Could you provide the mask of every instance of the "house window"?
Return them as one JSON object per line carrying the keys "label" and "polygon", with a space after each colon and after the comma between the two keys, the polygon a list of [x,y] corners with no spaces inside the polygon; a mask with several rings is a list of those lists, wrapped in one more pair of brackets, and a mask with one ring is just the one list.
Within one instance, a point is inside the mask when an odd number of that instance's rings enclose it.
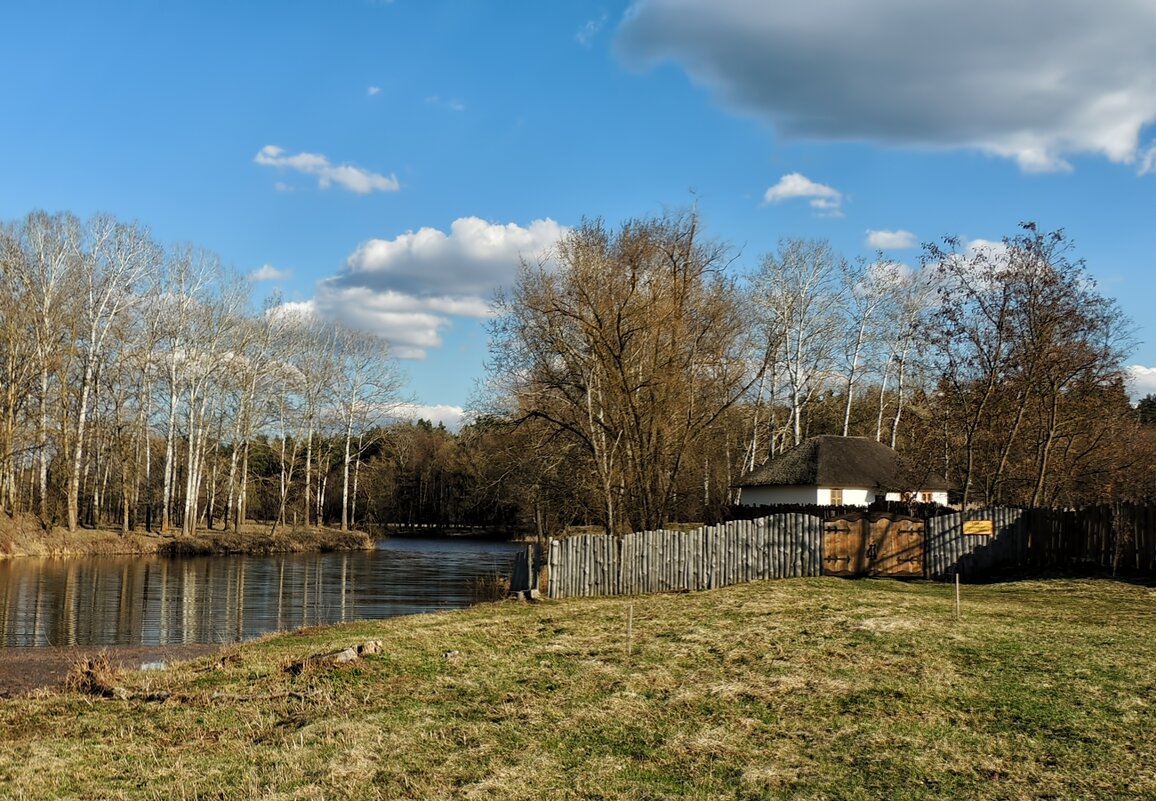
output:
{"label": "house window", "polygon": [[924,492],[920,493],[920,498],[923,503],[933,503],[933,492]]}
{"label": "house window", "polygon": [[842,488],[832,488],[830,491],[830,505],[843,505],[843,492]]}

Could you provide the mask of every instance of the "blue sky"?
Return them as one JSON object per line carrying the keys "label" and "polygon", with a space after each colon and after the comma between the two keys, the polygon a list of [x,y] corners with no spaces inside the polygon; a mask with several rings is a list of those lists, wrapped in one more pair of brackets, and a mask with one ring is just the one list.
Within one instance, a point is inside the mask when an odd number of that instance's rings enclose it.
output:
{"label": "blue sky", "polygon": [[532,258],[584,215],[616,222],[696,203],[709,232],[735,246],[734,270],[750,269],[784,237],[828,238],[846,257],[870,256],[881,242],[892,257],[916,263],[919,243],[949,235],[998,240],[1024,220],[1066,230],[1104,293],[1116,298],[1138,326],[1141,344],[1131,356],[1138,392],[1156,391],[1156,328],[1149,311],[1156,294],[1156,61],[1156,2],[1117,0],[1109,13],[1087,1],[783,0],[647,0],[620,2],[513,0],[305,0],[278,2],[27,2],[7,7],[0,43],[0,219],[17,219],[33,209],[111,214],[147,224],[160,242],[188,241],[216,250],[227,264],[255,278],[255,297],[279,290],[286,300],[387,335],[410,378],[409,390],[428,415],[452,422],[484,372],[486,307],[493,288],[513,279],[519,255]]}

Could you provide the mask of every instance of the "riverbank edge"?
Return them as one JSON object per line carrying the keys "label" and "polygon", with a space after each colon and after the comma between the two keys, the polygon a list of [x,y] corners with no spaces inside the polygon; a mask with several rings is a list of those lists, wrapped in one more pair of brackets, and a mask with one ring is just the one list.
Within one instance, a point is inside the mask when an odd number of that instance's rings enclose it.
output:
{"label": "riverbank edge", "polygon": [[0,560],[15,558],[65,558],[103,556],[163,556],[170,557],[224,555],[266,555],[276,553],[297,553],[370,550],[376,546],[375,541],[364,531],[345,531],[324,527],[283,527],[273,534],[267,525],[248,524],[238,531],[205,530],[189,537],[178,533],[124,532],[107,529],[81,529],[75,532],[59,527],[45,528],[36,520],[0,516]]}

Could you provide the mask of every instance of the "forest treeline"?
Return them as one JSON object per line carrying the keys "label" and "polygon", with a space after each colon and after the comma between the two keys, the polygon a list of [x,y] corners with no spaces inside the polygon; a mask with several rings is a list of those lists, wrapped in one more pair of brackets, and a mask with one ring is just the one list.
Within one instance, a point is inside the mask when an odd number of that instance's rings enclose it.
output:
{"label": "forest treeline", "polygon": [[193,532],[200,526],[236,526],[256,510],[266,521],[335,522],[348,529],[355,517],[359,469],[369,433],[393,412],[401,387],[400,374],[384,340],[322,321],[272,300],[254,314],[247,281],[226,269],[214,253],[191,245],[160,246],[143,226],[100,215],[84,222],[73,215],[37,212],[0,228],[0,366],[4,390],[0,399],[0,510],[36,514],[45,524],[110,525]]}
{"label": "forest treeline", "polygon": [[517,280],[494,300],[487,387],[461,430],[398,419],[404,383],[386,342],[269,299],[254,312],[250,285],[209,252],[191,245],[162,246],[135,222],[36,212],[0,227],[0,509],[54,523],[162,530],[234,527],[249,519],[280,524],[494,526],[549,532],[577,523],[618,531],[717,519],[734,499],[733,483],[741,474],[813,434],[868,436],[898,448],[913,470],[947,475],[961,502],[1067,506],[1156,497],[1149,467],[1156,452],[1156,398],[1131,408],[1122,363],[1132,346],[1132,327],[1113,300],[1100,294],[1062,232],[1042,232],[1029,223],[1001,242],[972,246],[951,238],[925,246],[917,265],[879,257],[849,262],[823,241],[788,240],[744,271],[731,247],[705,236],[695,213],[672,213],[611,226],[593,219],[571,230],[542,261],[521,263]]}
{"label": "forest treeline", "polygon": [[849,262],[823,241],[786,240],[739,278],[730,247],[704,236],[695,213],[628,221],[615,229],[595,219],[569,232],[548,261],[523,265],[516,284],[498,300],[492,331],[490,374],[495,414],[515,424],[519,464],[533,483],[521,487],[537,517],[548,517],[547,529],[578,518],[618,531],[660,528],[669,521],[715,520],[731,500],[736,477],[812,434],[868,436],[898,448],[908,465],[914,489],[926,472],[947,476],[958,502],[1061,506],[1153,498],[1154,429],[1142,425],[1126,394],[1124,359],[1133,346],[1133,328],[1114,300],[1101,294],[1062,231],[1045,232],[1028,222],[1000,242],[967,243],[951,237],[925,246],[917,264],[909,266],[882,256]]}

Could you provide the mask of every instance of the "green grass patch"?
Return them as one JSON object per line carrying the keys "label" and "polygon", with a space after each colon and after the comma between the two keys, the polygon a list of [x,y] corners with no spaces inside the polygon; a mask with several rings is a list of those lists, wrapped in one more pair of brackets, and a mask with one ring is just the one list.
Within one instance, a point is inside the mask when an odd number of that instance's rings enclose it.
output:
{"label": "green grass patch", "polygon": [[[454,798],[535,799],[793,798],[808,799],[1109,799],[1156,797],[1156,590],[1114,582],[1047,581],[964,587],[962,619],[955,620],[952,588],[937,584],[804,579],[742,585],[712,592],[611,599],[495,603],[460,611],[302,631],[240,646],[235,654],[117,678],[134,700],[97,699],[78,693],[47,693],[0,702],[0,789],[10,798],[191,799]],[[368,640],[382,640],[385,651],[346,665],[311,667],[294,676],[282,669],[294,661]],[[633,636],[628,642],[626,622],[633,606]]]}

